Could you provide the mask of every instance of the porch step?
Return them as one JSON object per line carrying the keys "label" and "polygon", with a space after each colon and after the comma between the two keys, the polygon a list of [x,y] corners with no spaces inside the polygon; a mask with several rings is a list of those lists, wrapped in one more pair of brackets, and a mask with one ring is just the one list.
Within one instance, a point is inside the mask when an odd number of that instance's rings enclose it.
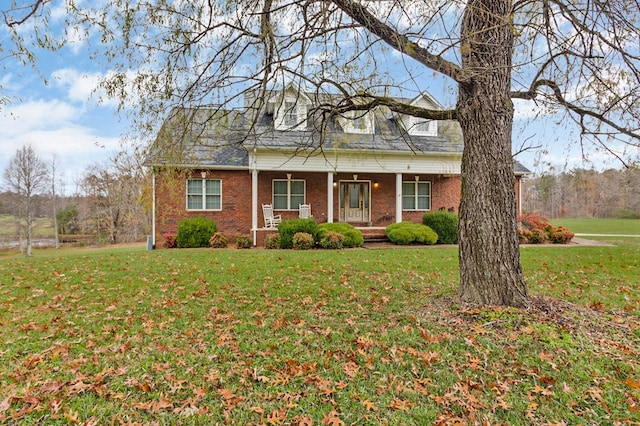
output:
{"label": "porch step", "polygon": [[365,244],[368,243],[377,243],[390,242],[387,236],[384,227],[358,227],[356,228],[362,232]]}

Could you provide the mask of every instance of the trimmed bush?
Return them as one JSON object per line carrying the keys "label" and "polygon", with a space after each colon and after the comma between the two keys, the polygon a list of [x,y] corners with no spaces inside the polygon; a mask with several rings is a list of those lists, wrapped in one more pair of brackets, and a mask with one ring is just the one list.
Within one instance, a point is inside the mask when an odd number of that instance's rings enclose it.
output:
{"label": "trimmed bush", "polygon": [[265,238],[265,248],[268,249],[280,249],[280,240],[281,242],[280,234],[268,234]]}
{"label": "trimmed bush", "polygon": [[227,248],[228,244],[228,238],[224,236],[221,232],[216,232],[210,239],[209,243],[211,248]]}
{"label": "trimmed bush", "polygon": [[324,249],[341,249],[344,245],[344,235],[337,232],[328,231],[330,232],[326,232],[319,242],[320,247]]}
{"label": "trimmed bush", "polygon": [[542,244],[550,242],[556,244],[566,244],[570,243],[575,234],[563,227],[555,227],[549,223],[547,218],[541,215],[529,213],[521,216],[519,219],[521,226],[518,230],[519,243]]}
{"label": "trimmed bush", "polygon": [[184,219],[178,222],[178,232],[176,242],[178,248],[183,248],[209,247],[210,239],[217,231],[217,225],[215,221],[200,217],[195,217],[193,218]]}
{"label": "trimmed bush", "polygon": [[297,233],[301,232],[311,234],[315,241],[316,239],[318,225],[316,223],[314,218],[309,218],[307,219],[298,219],[284,220],[278,225],[278,229],[280,236],[280,247],[283,249],[289,249],[293,248],[293,236]]}
{"label": "trimmed bush", "polygon": [[313,248],[314,244],[314,239],[312,235],[308,233],[304,232],[299,232],[293,235],[292,241],[293,249],[298,250],[308,250]]}
{"label": "trimmed bush", "polygon": [[317,226],[318,231],[317,236],[317,240],[322,241],[323,238],[330,232],[338,233],[343,235],[343,247],[349,248],[358,247],[362,247],[364,243],[364,238],[361,231],[360,231],[350,224],[346,223],[323,223]]}
{"label": "trimmed bush", "polygon": [[422,221],[423,224],[431,228],[438,236],[437,244],[457,244],[458,240],[457,230],[458,232],[458,216],[454,212],[442,211],[435,211],[433,212],[429,212],[424,215]]}
{"label": "trimmed bush", "polygon": [[387,226],[386,231],[387,236],[391,242],[400,245],[404,245],[415,244],[413,243],[431,245],[435,244],[438,239],[437,234],[432,229],[425,225],[406,221]]}
{"label": "trimmed bush", "polygon": [[248,249],[252,247],[253,241],[251,237],[247,235],[240,234],[236,234],[236,247],[239,249]]}

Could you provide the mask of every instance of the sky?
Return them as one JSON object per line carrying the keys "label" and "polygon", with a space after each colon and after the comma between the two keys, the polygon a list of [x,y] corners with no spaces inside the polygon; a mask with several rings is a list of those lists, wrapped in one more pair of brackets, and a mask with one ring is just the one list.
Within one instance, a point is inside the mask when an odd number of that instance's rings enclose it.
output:
{"label": "sky", "polygon": [[[99,66],[96,61],[90,60],[87,47],[79,42],[72,42],[55,52],[41,51],[38,56],[38,72],[5,56],[7,52],[0,52],[0,95],[8,99],[8,103],[0,106],[0,177],[18,149],[25,145],[30,144],[42,160],[49,163],[55,159],[59,179],[63,180],[67,195],[72,192],[84,170],[93,164],[106,161],[119,150],[123,134],[129,129],[127,119],[117,115],[115,101],[100,102],[101,92],[94,92],[99,78],[109,72],[108,68]],[[540,148],[522,153],[516,158],[532,171],[540,173],[551,169],[560,170],[578,167],[621,167],[610,157],[594,151],[587,152],[590,162],[582,161],[583,153],[578,145],[565,143],[577,139],[568,122],[552,117],[529,124],[529,119],[538,112],[531,103],[516,102],[516,125],[514,129],[514,152],[524,143]],[[427,87],[439,102],[448,105],[443,98],[449,94]],[[0,28],[0,46],[8,46],[6,28]],[[51,18],[56,19],[55,9]],[[0,179],[0,188],[4,187]]]}

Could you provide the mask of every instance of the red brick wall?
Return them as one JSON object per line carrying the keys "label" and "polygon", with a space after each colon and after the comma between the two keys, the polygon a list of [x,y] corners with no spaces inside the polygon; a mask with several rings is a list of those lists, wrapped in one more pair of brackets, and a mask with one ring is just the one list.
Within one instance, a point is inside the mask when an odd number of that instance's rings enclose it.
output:
{"label": "red brick wall", "polygon": [[222,179],[222,211],[186,211],[186,178],[201,178],[201,172],[198,170],[188,174],[169,173],[156,175],[156,247],[160,249],[164,241],[163,234],[168,233],[176,234],[179,220],[186,218],[199,216],[215,220],[219,231],[229,237],[234,237],[237,233],[248,234],[251,227],[251,174],[247,171],[207,171],[207,179]]}
{"label": "red brick wall", "polygon": [[[165,233],[176,233],[179,220],[188,217],[201,216],[215,220],[219,230],[231,239],[238,233],[248,235],[251,231],[251,174],[248,170],[207,171],[207,179],[222,179],[222,211],[186,211],[186,181],[188,177],[201,178],[201,171],[197,170],[189,174],[156,174],[156,247],[161,248]],[[260,206],[272,203],[272,180],[277,179],[287,179],[287,173],[291,174],[292,179],[306,179],[306,201],[312,205],[312,214],[318,223],[327,222],[327,173],[283,172],[260,172],[258,187],[258,228],[264,227],[264,220]],[[395,184],[395,174],[359,174],[356,179],[371,181],[372,226],[385,226],[395,222],[396,203]],[[431,181],[431,210],[452,208],[458,213],[461,189],[461,176],[446,177],[438,175],[419,175],[419,181]],[[403,220],[417,222],[421,222],[424,211],[403,211]],[[337,183],[333,188],[334,208],[333,215],[335,223],[339,221],[339,191]],[[298,210],[276,211],[285,219],[298,218]],[[335,182],[353,180],[353,174],[340,173],[333,177]],[[263,245],[265,232],[260,232],[255,244]],[[403,176],[403,181],[414,181],[416,174],[407,174]],[[519,197],[519,177],[516,177],[516,196]]]}

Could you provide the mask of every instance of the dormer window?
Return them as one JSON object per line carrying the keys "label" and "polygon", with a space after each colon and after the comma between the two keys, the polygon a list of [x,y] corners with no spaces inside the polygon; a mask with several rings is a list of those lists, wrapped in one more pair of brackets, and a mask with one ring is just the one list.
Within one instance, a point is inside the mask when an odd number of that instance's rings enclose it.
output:
{"label": "dormer window", "polygon": [[413,135],[430,136],[437,136],[437,121],[433,120],[427,120],[419,118],[414,117],[411,121],[412,123],[408,130],[409,134]]}
{"label": "dormer window", "polygon": [[299,120],[296,106],[294,102],[285,102],[284,105],[285,110],[284,113],[284,124],[287,128],[291,128],[296,126],[299,122]]}
{"label": "dormer window", "polygon": [[368,134],[374,134],[374,122],[372,113],[363,111],[352,111],[347,115],[338,119],[341,126],[345,133]]}

